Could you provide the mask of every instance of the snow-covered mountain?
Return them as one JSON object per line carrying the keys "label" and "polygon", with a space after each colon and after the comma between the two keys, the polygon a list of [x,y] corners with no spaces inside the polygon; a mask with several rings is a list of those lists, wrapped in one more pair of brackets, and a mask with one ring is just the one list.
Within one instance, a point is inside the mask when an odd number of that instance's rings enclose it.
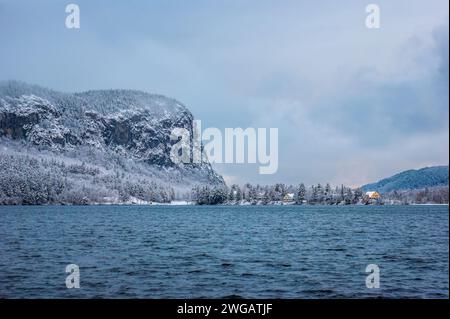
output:
{"label": "snow-covered mountain", "polygon": [[[151,183],[170,188],[175,192],[186,191],[196,184],[223,186],[225,181],[214,171],[209,163],[197,164],[174,164],[170,158],[170,148],[174,141],[169,140],[171,131],[174,127],[185,128],[192,132],[193,117],[189,110],[178,101],[166,97],[133,90],[101,90],[70,94],[58,92],[33,85],[12,81],[0,82],[0,154],[4,171],[13,169],[8,163],[16,159],[25,166],[29,164],[28,160],[34,158],[43,163],[47,161],[48,172],[52,172],[51,163],[66,165],[84,165],[87,171],[99,173],[93,175],[82,173],[78,179],[71,172],[69,177],[75,184],[93,188],[100,186],[105,188],[105,196],[110,191],[112,197],[116,197],[122,184],[126,183]],[[120,177],[117,182],[121,185],[115,188],[102,182],[95,184],[100,179],[110,175]],[[42,164],[37,170],[45,170]]]}
{"label": "snow-covered mountain", "polygon": [[449,170],[448,166],[436,166],[432,167],[426,167],[421,169],[404,171],[387,178],[381,180],[375,183],[365,185],[361,187],[364,191],[374,190],[383,193],[388,193],[393,191],[422,189],[434,187],[448,187],[449,179]]}

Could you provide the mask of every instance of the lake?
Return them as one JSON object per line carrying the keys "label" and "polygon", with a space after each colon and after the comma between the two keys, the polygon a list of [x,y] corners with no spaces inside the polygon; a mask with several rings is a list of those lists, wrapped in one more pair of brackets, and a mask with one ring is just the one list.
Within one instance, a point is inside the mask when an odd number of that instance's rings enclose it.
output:
{"label": "lake", "polygon": [[[49,206],[0,206],[0,298],[237,298],[449,298],[449,213],[448,206],[423,205],[419,206]],[[80,270],[80,288],[67,289],[65,281],[67,276],[65,269],[68,264],[77,264]],[[374,263],[380,268],[380,288],[366,288],[366,267]]]}

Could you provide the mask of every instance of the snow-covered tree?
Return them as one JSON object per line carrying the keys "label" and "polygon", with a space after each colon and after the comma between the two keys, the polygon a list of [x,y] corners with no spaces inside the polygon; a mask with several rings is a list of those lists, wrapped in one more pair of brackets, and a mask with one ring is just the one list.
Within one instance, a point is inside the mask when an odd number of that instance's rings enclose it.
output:
{"label": "snow-covered tree", "polygon": [[302,182],[298,187],[297,191],[296,202],[298,204],[303,204],[306,199],[306,188],[304,184]]}

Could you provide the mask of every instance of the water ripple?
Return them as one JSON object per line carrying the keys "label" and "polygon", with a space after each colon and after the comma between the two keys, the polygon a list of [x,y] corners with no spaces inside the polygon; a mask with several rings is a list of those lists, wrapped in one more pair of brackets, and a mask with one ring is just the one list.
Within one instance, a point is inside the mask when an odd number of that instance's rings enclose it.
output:
{"label": "water ripple", "polygon": [[[448,298],[448,206],[362,207],[285,206],[199,207],[90,206],[86,207],[0,207],[0,297],[7,298],[351,298]],[[65,266],[72,263],[80,266],[81,289],[66,289],[65,284]],[[365,267],[373,263],[380,265],[381,289],[367,289]]]}

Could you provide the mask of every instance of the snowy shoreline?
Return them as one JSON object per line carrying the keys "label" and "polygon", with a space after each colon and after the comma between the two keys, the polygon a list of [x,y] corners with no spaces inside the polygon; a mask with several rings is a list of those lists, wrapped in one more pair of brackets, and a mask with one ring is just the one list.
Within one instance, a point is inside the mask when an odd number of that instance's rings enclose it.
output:
{"label": "snowy shoreline", "polygon": [[38,205],[40,204],[26,205],[22,204],[12,205],[0,205],[0,207],[13,206],[299,206],[297,207],[304,206],[331,207],[352,206],[448,206],[448,203],[442,204],[437,203],[409,204],[394,204],[372,205],[355,204],[341,205],[327,205],[317,204],[319,205],[306,204],[300,205],[292,203],[287,203],[261,204],[253,204],[249,203],[235,204],[228,203],[213,205],[199,205],[193,202],[189,201],[173,201],[169,203],[165,203],[149,202],[139,201],[141,202],[128,202],[116,203],[112,202],[98,203],[91,203],[83,205],[72,204],[68,203],[52,204],[46,204]]}

